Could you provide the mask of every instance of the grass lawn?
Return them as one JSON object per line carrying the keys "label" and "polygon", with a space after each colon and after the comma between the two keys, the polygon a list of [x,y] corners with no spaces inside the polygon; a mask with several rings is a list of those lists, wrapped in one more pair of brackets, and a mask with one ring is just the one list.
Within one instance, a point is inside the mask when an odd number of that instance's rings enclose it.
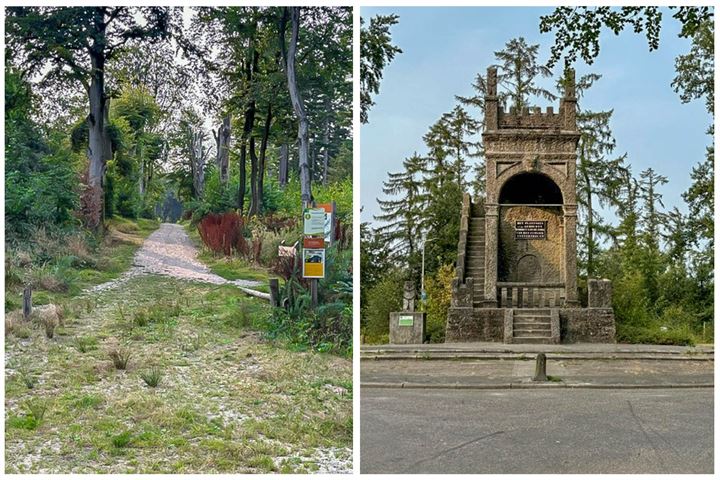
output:
{"label": "grass lawn", "polygon": [[[5,418],[6,472],[119,473],[305,472],[348,470],[351,464],[352,428],[352,362],[332,355],[309,352],[292,352],[263,341],[252,322],[270,312],[266,302],[250,298],[231,286],[207,285],[158,276],[141,276],[130,279],[122,287],[75,298],[67,306],[64,326],[58,327],[54,339],[46,339],[43,328],[29,324],[23,334],[6,337]],[[113,351],[118,357],[130,352],[126,370],[117,370],[111,357]]]}

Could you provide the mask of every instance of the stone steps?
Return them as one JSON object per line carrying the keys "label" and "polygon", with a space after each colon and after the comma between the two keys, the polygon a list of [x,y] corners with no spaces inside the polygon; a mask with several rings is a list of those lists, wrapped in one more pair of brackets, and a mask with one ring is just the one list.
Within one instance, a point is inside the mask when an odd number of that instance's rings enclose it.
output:
{"label": "stone steps", "polygon": [[513,337],[521,339],[518,341],[514,341],[513,343],[536,344],[551,344],[552,342],[550,336],[544,337]]}
{"label": "stone steps", "polygon": [[472,203],[470,207],[470,216],[468,219],[468,234],[465,247],[465,278],[473,277],[473,308],[482,308],[482,300],[484,295],[485,243],[485,219],[482,207],[476,203]]}
{"label": "stone steps", "polygon": [[552,334],[551,329],[551,315],[549,309],[533,308],[524,308],[513,310],[513,343],[523,343],[546,344],[552,343],[551,338]]}

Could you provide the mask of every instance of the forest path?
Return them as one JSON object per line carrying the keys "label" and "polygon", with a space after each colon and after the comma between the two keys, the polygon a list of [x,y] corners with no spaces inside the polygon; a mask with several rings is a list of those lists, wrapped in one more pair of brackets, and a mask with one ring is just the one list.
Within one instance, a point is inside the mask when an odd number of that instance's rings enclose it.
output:
{"label": "forest path", "polygon": [[269,295],[249,289],[248,287],[259,286],[262,282],[242,279],[228,280],[215,274],[197,258],[197,249],[181,225],[169,223],[162,223],[159,228],[148,237],[135,255],[132,268],[115,280],[90,288],[89,292],[102,291],[116,287],[124,283],[131,278],[139,275],[156,274],[174,277],[178,279],[196,281],[218,285],[228,284],[236,286],[246,292],[260,297],[269,299]]}
{"label": "forest path", "polygon": [[[213,274],[197,258],[197,251],[181,226],[164,224],[147,238],[134,257],[134,265],[117,280],[69,301],[65,317],[50,340],[37,322],[28,322],[5,340],[5,473],[305,473],[352,473],[352,360],[327,354],[294,351],[267,340],[253,321],[271,316],[269,303],[245,296],[244,287]],[[124,369],[117,369],[111,357],[115,351],[131,355]],[[159,382],[153,388],[145,379],[151,371],[159,372]],[[41,420],[35,420],[31,408],[42,409]]]}

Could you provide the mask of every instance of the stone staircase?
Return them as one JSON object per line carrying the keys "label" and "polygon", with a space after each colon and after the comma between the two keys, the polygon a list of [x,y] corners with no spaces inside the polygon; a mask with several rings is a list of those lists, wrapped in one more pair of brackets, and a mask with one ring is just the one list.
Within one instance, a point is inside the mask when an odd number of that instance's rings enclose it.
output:
{"label": "stone staircase", "polygon": [[523,308],[519,309],[513,309],[513,329],[512,344],[550,344],[555,343],[552,338],[551,319],[551,309],[533,308]]}
{"label": "stone staircase", "polygon": [[473,277],[473,308],[482,308],[482,301],[484,297],[485,247],[485,222],[484,211],[481,204],[476,203],[472,203],[470,209],[470,215],[468,219],[468,233],[466,251],[465,277]]}

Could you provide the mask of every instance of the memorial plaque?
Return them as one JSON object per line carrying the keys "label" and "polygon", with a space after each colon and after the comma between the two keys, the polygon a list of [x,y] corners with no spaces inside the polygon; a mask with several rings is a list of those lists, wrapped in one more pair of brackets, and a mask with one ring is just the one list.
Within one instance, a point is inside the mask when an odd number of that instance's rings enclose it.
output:
{"label": "memorial plaque", "polygon": [[414,317],[411,315],[400,315],[399,318],[398,325],[401,326],[413,326],[414,322]]}
{"label": "memorial plaque", "polygon": [[515,240],[532,240],[547,239],[547,221],[527,220],[523,220],[521,221],[516,221],[515,226]]}

